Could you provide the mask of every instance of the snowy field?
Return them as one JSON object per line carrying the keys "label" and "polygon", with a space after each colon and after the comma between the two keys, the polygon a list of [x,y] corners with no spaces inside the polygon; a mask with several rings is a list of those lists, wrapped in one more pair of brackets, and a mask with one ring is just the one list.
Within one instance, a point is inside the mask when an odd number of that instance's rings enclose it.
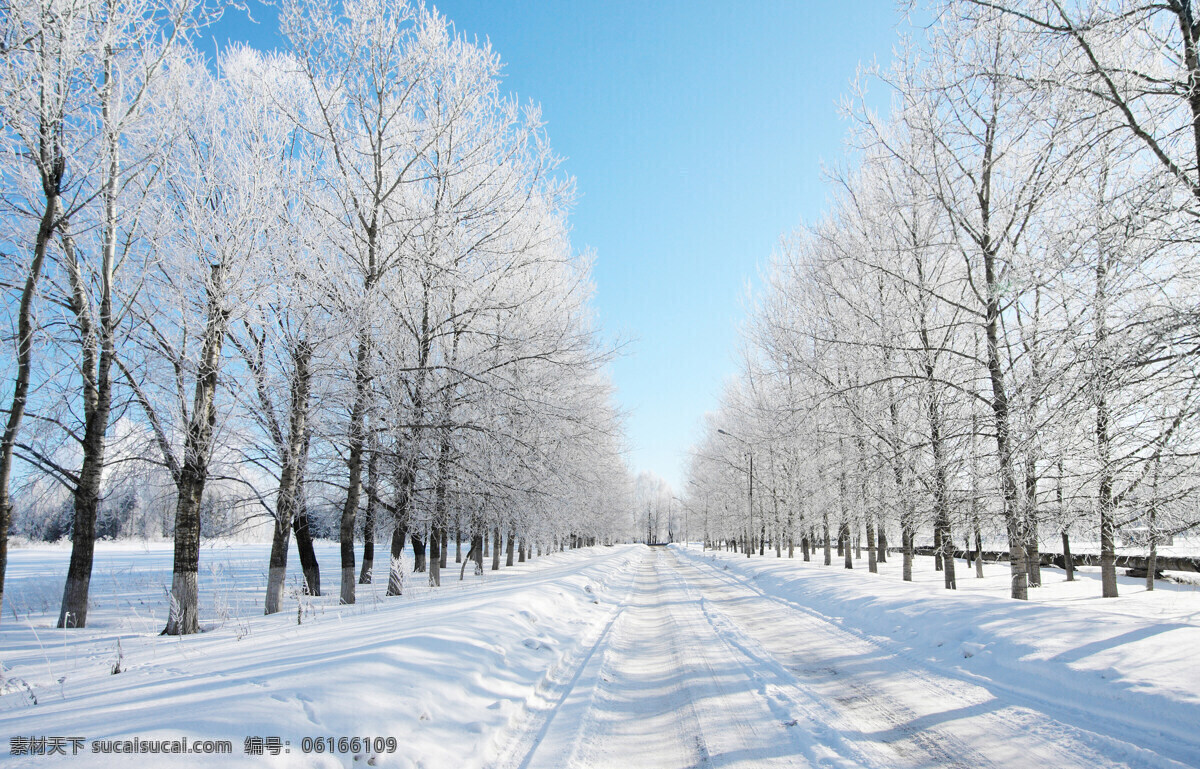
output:
{"label": "snowy field", "polygon": [[[54,629],[67,549],[35,546],[11,551],[0,651],[5,679],[0,702],[0,765],[117,766],[130,759],[91,752],[111,740],[228,740],[230,754],[152,756],[151,766],[623,767],[750,766],[872,767],[997,766],[1200,767],[1200,663],[1200,588],[1164,582],[1147,594],[1141,580],[1121,578],[1122,598],[1102,601],[1095,569],[1081,569],[1074,584],[1051,568],[1027,604],[1007,599],[1007,566],[990,564],[982,581],[958,562],[960,591],[948,595],[928,559],[918,558],[916,583],[900,582],[898,558],[876,575],[784,559],[630,545],[553,554],[460,583],[452,563],[442,589],[431,592],[410,574],[405,597],[383,598],[383,584],[361,586],[357,605],[338,607],[335,597],[299,599],[294,581],[285,613],[261,617],[267,546],[218,543],[202,551],[202,635],[161,638],[171,560],[170,544],[100,544],[87,630]],[[82,738],[63,744],[67,757],[11,755],[12,739]],[[336,544],[318,547],[325,580],[336,579]]]}

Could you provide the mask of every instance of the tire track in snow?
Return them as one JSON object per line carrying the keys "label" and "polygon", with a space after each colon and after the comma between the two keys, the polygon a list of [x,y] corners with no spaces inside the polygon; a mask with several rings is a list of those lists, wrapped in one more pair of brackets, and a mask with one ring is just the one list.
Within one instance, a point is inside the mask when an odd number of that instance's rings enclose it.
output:
{"label": "tire track in snow", "polygon": [[597,678],[587,691],[578,691],[581,706],[575,719],[563,719],[564,730],[570,738],[570,750],[566,755],[554,745],[539,746],[539,762],[529,769],[581,768],[612,765],[627,766],[632,755],[648,766],[663,767],[708,765],[711,755],[698,721],[693,700],[680,684],[679,673],[684,666],[678,642],[678,627],[664,609],[658,565],[661,551],[651,549],[639,566],[630,610],[623,616],[604,653]]}
{"label": "tire track in snow", "polygon": [[[1108,733],[1058,720],[1053,713],[1077,707],[1078,703],[1049,703],[1021,696],[1021,691],[988,680],[975,681],[926,667],[912,655],[840,623],[807,606],[767,593],[760,586],[699,559],[688,557],[699,584],[715,579],[724,584],[722,603],[737,619],[727,616],[731,628],[754,628],[766,655],[769,647],[789,664],[773,661],[792,674],[797,686],[824,693],[847,738],[853,736],[865,744],[887,744],[901,750],[894,757],[911,766],[998,766],[1010,762],[1089,767],[1172,767],[1186,765]],[[789,640],[810,642],[808,659]],[[972,744],[989,744],[988,756],[966,747]],[[779,627],[791,628],[790,639],[780,638]],[[815,650],[826,662],[811,659]],[[711,612],[715,609],[713,601],[705,602]],[[710,594],[722,595],[722,591],[710,588]],[[929,702],[939,703],[931,713]]]}
{"label": "tire track in snow", "polygon": [[725,642],[706,619],[699,604],[679,576],[674,555],[654,549],[640,563],[630,598],[582,663],[541,723],[528,725],[501,766],[525,769],[646,766],[658,769],[701,766],[816,766],[847,767],[851,764],[834,755],[812,753],[810,740],[781,719],[769,700],[761,696],[762,680],[743,662],[744,656]]}
{"label": "tire track in snow", "polygon": [[[730,616],[720,609],[717,602],[702,595],[699,601],[709,621],[726,642],[735,647],[773,680],[764,687],[764,695],[772,696],[796,720],[804,719],[814,733],[824,740],[826,746],[859,765],[888,767],[909,766],[932,766],[977,769],[994,765],[985,756],[952,736],[909,727],[917,715],[899,702],[881,702],[880,696],[852,677],[839,676],[838,685],[850,689],[848,693],[833,697],[823,697],[800,680],[793,668],[781,662]],[[885,723],[899,738],[873,745],[862,745],[848,737],[847,731],[840,728],[846,711],[856,711],[858,726],[865,720]],[[706,574],[689,562],[688,568],[698,574],[694,588],[703,592],[705,579],[718,578],[728,586],[742,587],[732,576],[719,572]],[[838,677],[840,672],[833,668],[810,668],[803,671],[811,676]]]}
{"label": "tire track in snow", "polygon": [[526,701],[520,715],[514,717],[497,741],[501,744],[497,759],[489,765],[495,769],[527,769],[538,747],[545,738],[555,718],[562,710],[568,697],[581,684],[585,675],[602,659],[595,653],[605,647],[614,626],[623,615],[636,584],[636,571],[640,563],[634,566],[635,577],[630,580],[621,599],[591,641],[579,653],[567,656],[555,664]]}

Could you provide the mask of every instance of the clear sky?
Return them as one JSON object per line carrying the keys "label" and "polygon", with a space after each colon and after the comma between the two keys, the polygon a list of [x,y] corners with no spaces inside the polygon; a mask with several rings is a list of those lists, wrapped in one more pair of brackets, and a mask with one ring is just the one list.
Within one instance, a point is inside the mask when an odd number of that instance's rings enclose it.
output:
{"label": "clear sky", "polygon": [[[687,450],[698,437],[703,413],[716,407],[723,380],[736,372],[735,353],[748,288],[783,234],[820,215],[826,197],[820,164],[839,161],[846,127],[837,106],[860,62],[890,61],[897,19],[892,0],[583,0],[446,0],[433,4],[468,37],[487,38],[506,64],[506,86],[525,100],[540,102],[552,145],[565,159],[565,171],[576,178],[580,197],[572,218],[574,247],[594,250],[598,311],[607,336],[629,340],[612,373],[627,420],[631,468],[656,472],[677,489],[682,485]],[[272,11],[252,4],[258,27],[234,10],[213,32],[217,41],[244,40],[264,49],[278,45]]]}

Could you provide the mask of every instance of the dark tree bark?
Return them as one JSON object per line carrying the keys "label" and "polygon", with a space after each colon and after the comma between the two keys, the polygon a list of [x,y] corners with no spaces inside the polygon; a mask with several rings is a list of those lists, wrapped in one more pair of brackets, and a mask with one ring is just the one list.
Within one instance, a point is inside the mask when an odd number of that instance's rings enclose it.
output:
{"label": "dark tree bark", "polygon": [[363,530],[363,556],[359,576],[359,584],[371,584],[373,580],[373,568],[375,544],[374,540],[379,503],[378,492],[378,471],[379,453],[373,446],[373,442],[369,441],[367,445],[372,445],[367,466],[367,502],[364,515]]}
{"label": "dark tree bark", "polygon": [[436,526],[431,529],[429,537],[429,559],[428,563],[429,585],[435,587],[440,586],[440,571],[442,564],[443,531]]}
{"label": "dark tree bark", "polygon": [[977,519],[974,526],[975,548],[975,568],[976,578],[980,579],[984,578],[984,574],[982,554],[982,536]]}
{"label": "dark tree bark", "polygon": [[506,550],[506,559],[505,566],[510,567],[514,565],[514,561],[515,535],[511,529],[507,534],[505,550]]}
{"label": "dark tree bark", "polygon": [[870,573],[878,573],[878,565],[874,524],[869,515],[866,524],[866,538],[868,553],[868,567]]}
{"label": "dark tree bark", "polygon": [[286,573],[290,535],[293,520],[301,504],[300,499],[302,469],[307,461],[309,396],[311,377],[309,368],[312,352],[310,345],[303,339],[292,353],[292,375],[289,426],[286,445],[281,434],[276,439],[279,444],[283,463],[277,497],[274,530],[269,567],[267,592],[264,602],[264,614],[271,614],[281,610]]}
{"label": "dark tree bark", "polygon": [[56,228],[59,205],[59,192],[64,166],[57,142],[57,133],[51,134],[47,129],[45,136],[54,140],[43,143],[43,154],[51,153],[52,157],[42,157],[43,186],[46,196],[46,204],[36,236],[34,252],[22,291],[18,312],[17,355],[17,368],[7,420],[0,446],[0,609],[3,604],[4,584],[7,562],[7,550],[12,511],[9,491],[14,450],[27,403],[29,384],[32,369],[33,305],[36,295],[36,286],[42,273],[47,247]]}
{"label": "dark tree bark", "polygon": [[[472,535],[470,552],[473,553],[474,570],[475,576],[482,576],[483,572],[483,561],[484,555],[483,551],[486,541],[486,537],[481,533],[474,533]],[[469,552],[468,560],[472,560]]]}
{"label": "dark tree bark", "polygon": [[1038,541],[1038,505],[1037,501],[1038,487],[1038,478],[1036,472],[1036,461],[1034,457],[1028,456],[1026,462],[1025,492],[1026,496],[1025,547],[1025,555],[1029,586],[1034,587],[1041,587],[1041,559]]}
{"label": "dark tree bark", "polygon": [[912,571],[913,567],[914,545],[914,533],[910,525],[903,520],[901,533],[902,541],[902,580],[911,582],[913,579]]}
{"label": "dark tree bark", "polygon": [[404,577],[402,563],[402,556],[407,530],[407,522],[406,517],[397,520],[392,535],[390,549],[390,562],[388,586],[385,595],[390,596],[402,595]]}
{"label": "dark tree bark", "polygon": [[[476,563],[475,541],[472,537],[472,543],[465,560],[463,560],[460,570],[460,582],[464,579],[466,567],[468,563]],[[478,575],[481,571],[474,572]]]}
{"label": "dark tree bark", "polygon": [[[356,599],[355,554],[354,548],[355,534],[355,521],[359,505],[362,483],[363,455],[366,438],[365,423],[369,400],[371,340],[369,330],[360,330],[356,354],[354,376],[355,394],[350,414],[348,437],[347,468],[348,472],[347,493],[341,514],[339,532],[341,575],[340,604],[354,604]],[[367,284],[368,291],[372,283],[369,278]]]}
{"label": "dark tree bark", "polygon": [[305,504],[301,496],[298,511],[293,523],[293,528],[296,535],[297,548],[304,577],[304,586],[307,594],[314,596],[321,596],[321,584],[319,566],[316,556]]}
{"label": "dark tree bark", "polygon": [[[112,403],[112,367],[115,355],[112,297],[112,277],[114,254],[111,245],[112,234],[106,231],[101,266],[101,299],[97,324],[93,319],[88,289],[73,241],[63,223],[61,233],[65,259],[72,289],[71,305],[80,337],[81,352],[80,371],[83,391],[84,433],[81,445],[83,457],[73,493],[74,511],[72,550],[58,623],[59,628],[85,627],[94,552],[95,530],[106,451],[106,435]],[[112,194],[106,194],[106,208],[112,214]]]}
{"label": "dark tree bark", "polygon": [[[394,481],[396,500],[391,510],[394,523],[390,548],[389,582],[385,595],[390,596],[401,595],[403,588],[403,571],[401,558],[408,530],[412,488],[415,481],[415,470],[411,456],[400,453],[400,459],[395,466]],[[416,556],[415,544],[416,537],[414,532],[414,556]]]}
{"label": "dark tree bark", "polygon": [[1102,597],[1118,597],[1118,587],[1115,561],[1114,482],[1111,455],[1111,439],[1108,394],[1112,379],[1106,316],[1108,263],[1102,253],[1097,260],[1095,273],[1096,283],[1094,300],[1095,314],[1095,339],[1096,355],[1094,376],[1096,397],[1096,411],[1095,434],[1099,466],[1098,495]]}
{"label": "dark tree bark", "polygon": [[823,512],[823,537],[824,559],[824,565],[830,566],[832,562],[831,543],[831,534],[829,524],[828,510]]}
{"label": "dark tree bark", "polygon": [[430,585],[440,586],[440,569],[446,566],[447,548],[447,532],[443,525],[448,519],[448,478],[451,447],[449,429],[442,429],[436,471],[434,510],[434,522],[430,537],[431,546]]}
{"label": "dark tree bark", "polygon": [[496,571],[500,569],[500,551],[502,544],[500,525],[495,525],[493,532],[492,555],[492,563],[491,570]]}
{"label": "dark tree bark", "polygon": [[221,305],[224,268],[220,263],[211,267],[206,326],[196,380],[192,411],[186,432],[183,463],[176,478],[178,492],[175,525],[174,561],[170,615],[163,633],[167,635],[184,635],[198,632],[198,567],[201,526],[200,509],[206,480],[216,413],[215,399],[223,342],[230,312]]}
{"label": "dark tree bark", "polygon": [[426,546],[425,542],[415,530],[410,536],[414,554],[414,573],[424,573],[427,571],[426,550]]}

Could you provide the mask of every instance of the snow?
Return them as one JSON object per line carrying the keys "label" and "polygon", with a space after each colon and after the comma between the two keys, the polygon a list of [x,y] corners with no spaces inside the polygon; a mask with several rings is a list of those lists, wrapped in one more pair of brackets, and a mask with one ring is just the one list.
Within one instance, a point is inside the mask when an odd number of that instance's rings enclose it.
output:
{"label": "snow", "polygon": [[[5,679],[0,701],[0,736],[84,737],[83,756],[0,756],[0,763],[17,766],[112,766],[124,758],[90,754],[90,741],[115,738],[226,739],[234,743],[231,756],[154,756],[155,766],[609,767],[760,766],[890,767],[1031,765],[1176,767],[1200,765],[1200,667],[1193,658],[1200,639],[1200,589],[1166,582],[1147,594],[1142,580],[1122,579],[1122,598],[1099,599],[1098,574],[1085,567],[1074,584],[1050,568],[1029,603],[1007,599],[1007,566],[991,563],[980,581],[959,562],[959,591],[944,592],[928,558],[918,558],[915,583],[900,581],[898,557],[875,574],[800,561],[685,548],[598,547],[548,555],[459,583],[454,565],[443,572],[445,586],[433,591],[409,574],[405,597],[384,598],[384,580],[360,588],[358,604],[337,607],[336,596],[300,599],[293,583],[284,613],[261,617],[267,546],[218,542],[202,552],[202,635],[161,638],[172,557],[168,543],[100,543],[87,630],[54,629],[68,551],[50,546],[12,550],[0,647]],[[304,737],[395,737],[397,751],[301,753]],[[279,736],[291,753],[245,756],[245,738]],[[336,544],[321,543],[317,552],[328,577],[336,573]],[[123,673],[112,675],[119,641]]]}
{"label": "snow", "polygon": [[[0,701],[0,736],[81,736],[89,739],[229,739],[235,744],[230,756],[156,756],[156,765],[175,766],[326,766],[361,765],[350,755],[309,754],[297,764],[303,737],[396,737],[398,751],[361,757],[380,767],[478,766],[491,749],[490,740],[522,708],[544,677],[607,622],[613,609],[612,592],[622,593],[634,547],[628,546],[546,555],[456,587],[457,569],[443,572],[445,587],[399,598],[382,598],[386,580],[360,592],[355,606],[335,606],[336,596],[314,599],[298,626],[294,599],[287,613],[260,617],[267,547],[246,545],[206,548],[201,589],[209,608],[226,605],[228,616],[198,637],[158,637],[165,614],[171,552],[169,547],[113,548],[100,544],[94,585],[97,607],[86,630],[55,630],[56,612],[35,614],[51,574],[65,572],[66,553],[54,564],[55,550],[23,550],[10,553],[9,582],[22,620],[0,624],[0,652],[9,682]],[[242,753],[247,736],[277,736],[290,741],[291,754],[250,758]],[[57,759],[72,766],[106,766],[116,762],[114,756],[82,755]],[[2,756],[16,766],[46,766],[54,758]],[[336,564],[336,544],[317,550],[322,565]],[[119,637],[126,672],[110,674]],[[12,684],[15,678],[28,683],[39,704],[31,705],[28,689]]]}

